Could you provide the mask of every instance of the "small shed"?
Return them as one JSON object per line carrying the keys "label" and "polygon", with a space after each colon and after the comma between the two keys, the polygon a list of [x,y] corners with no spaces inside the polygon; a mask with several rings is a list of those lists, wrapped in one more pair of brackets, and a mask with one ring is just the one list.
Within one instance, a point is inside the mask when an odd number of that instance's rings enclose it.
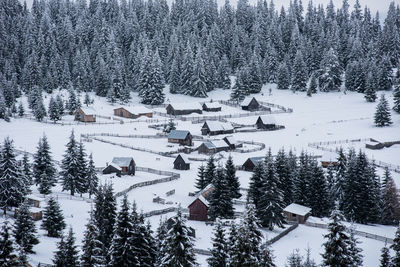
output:
{"label": "small shed", "polygon": [[107,167],[103,170],[103,174],[117,173],[116,174],[117,176],[126,175],[135,175],[135,167],[136,167],[134,159],[131,157],[114,157],[111,163],[107,165]]}
{"label": "small shed", "polygon": [[212,154],[216,153],[216,147],[213,143],[209,141],[204,141],[198,148],[198,153],[205,154]]}
{"label": "small shed", "polygon": [[180,154],[179,153],[174,162],[174,169],[181,170],[189,170],[190,168],[190,163],[186,155]]}
{"label": "small shed", "polygon": [[196,199],[188,206],[189,210],[189,220],[206,221],[208,220],[208,210],[209,204],[208,200],[211,194],[210,193],[214,190],[214,186],[211,184],[209,184],[202,190],[195,195]]}
{"label": "small shed", "polygon": [[258,162],[265,159],[265,157],[250,157],[244,162],[242,166],[244,171],[253,171]]}
{"label": "small shed", "polygon": [[140,118],[138,117],[144,116],[150,118],[154,117],[153,116],[153,112],[145,107],[143,106],[137,106],[135,107],[121,107],[114,109],[114,116],[116,116],[133,119]]}
{"label": "small shed", "polygon": [[296,222],[302,224],[304,224],[310,214],[312,209],[308,207],[299,204],[293,203],[283,209],[287,222]]}
{"label": "small shed", "polygon": [[174,115],[174,116],[179,115],[186,115],[194,113],[202,114],[202,106],[201,108],[200,104],[186,103],[178,103],[180,104],[174,103],[176,104],[169,104],[166,108],[167,114]]}
{"label": "small shed", "polygon": [[230,149],[235,149],[239,147],[243,147],[243,144],[238,142],[237,141],[233,136],[227,136],[222,139],[226,142]]}
{"label": "small shed", "polygon": [[322,156],[320,160],[322,168],[326,168],[330,166],[337,166],[338,164],[338,154],[334,152],[325,151]]}
{"label": "small shed", "polygon": [[39,208],[41,204],[42,201],[44,201],[44,199],[35,195],[31,194],[30,194],[26,196],[26,199],[27,203],[29,206]]}
{"label": "small shed", "polygon": [[[42,219],[43,215],[43,210],[41,208],[33,207],[29,207],[30,214],[32,218],[34,221],[38,221]],[[14,211],[14,217],[16,218],[18,214],[18,209],[17,207]]]}
{"label": "small shed", "polygon": [[75,121],[88,122],[96,122],[96,117],[94,108],[90,107],[79,107],[74,113],[74,119]]}
{"label": "small shed", "polygon": [[275,129],[276,127],[276,122],[273,116],[259,116],[255,124],[258,129],[264,129],[268,130]]}
{"label": "small shed", "polygon": [[255,97],[247,97],[242,101],[241,106],[243,110],[254,111],[260,109],[261,105],[260,104],[256,99]]}
{"label": "small shed", "polygon": [[103,169],[102,173],[105,174],[109,174],[114,173],[119,177],[121,176],[122,168],[117,165],[113,163],[109,163],[111,164],[107,164],[107,166]]}
{"label": "small shed", "polygon": [[216,102],[205,102],[207,103],[203,103],[202,108],[204,111],[211,112],[217,112],[221,111],[222,107],[220,103]]}
{"label": "small shed", "polygon": [[190,132],[185,130],[173,130],[169,132],[168,137],[168,142],[173,143],[177,143],[183,145],[192,146],[192,136]]}
{"label": "small shed", "polygon": [[225,134],[229,134],[233,133],[234,129],[231,123],[228,123],[216,121],[205,121],[201,129],[202,135],[214,135]]}

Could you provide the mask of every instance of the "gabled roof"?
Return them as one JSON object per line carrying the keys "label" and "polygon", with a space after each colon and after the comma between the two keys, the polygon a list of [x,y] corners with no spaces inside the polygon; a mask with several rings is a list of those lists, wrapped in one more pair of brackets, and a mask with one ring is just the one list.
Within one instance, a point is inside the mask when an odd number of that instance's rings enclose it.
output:
{"label": "gabled roof", "polygon": [[258,162],[265,159],[265,157],[261,157],[263,156],[259,157],[251,157],[247,160],[249,160],[255,165],[257,165]]}
{"label": "gabled roof", "polygon": [[260,119],[263,124],[266,125],[271,125],[271,124],[275,125],[276,123],[275,118],[273,116],[269,115],[264,115],[266,116],[259,116],[257,120]]}
{"label": "gabled roof", "polygon": [[171,139],[177,139],[182,140],[186,139],[186,138],[190,133],[189,131],[185,130],[171,130],[169,134],[168,133],[168,138]]}
{"label": "gabled roof", "polygon": [[320,160],[320,161],[331,162],[337,162],[338,154],[336,152],[324,151],[324,152]]}
{"label": "gabled roof", "polygon": [[92,107],[80,107],[81,110],[87,115],[94,115],[96,112],[96,110]]}
{"label": "gabled roof", "polygon": [[109,166],[111,166],[120,171],[123,169],[121,167],[115,163],[111,162],[106,168]]}
{"label": "gabled roof", "polygon": [[216,148],[216,147],[213,142],[207,141],[206,141],[201,144],[203,144],[209,149],[211,149]]}
{"label": "gabled roof", "polygon": [[311,212],[312,209],[308,207],[299,204],[293,203],[291,204],[282,210],[290,213],[302,216],[304,216]]}
{"label": "gabled roof", "polygon": [[216,121],[206,121],[203,126],[204,128],[206,124],[207,125],[209,130],[214,132],[215,131],[228,131],[233,130],[233,127],[231,123],[227,123]]}
{"label": "gabled roof", "polygon": [[174,164],[176,160],[180,157],[181,157],[184,162],[184,163],[189,164],[190,163],[188,157],[185,155],[180,153],[179,155],[178,153],[178,155],[174,161]]}
{"label": "gabled roof", "polygon": [[202,105],[204,105],[208,108],[220,108],[222,107],[220,103],[218,102],[206,102]]}
{"label": "gabled roof", "polygon": [[131,157],[114,157],[111,164],[115,164],[117,166],[121,167],[125,167],[129,166],[130,162],[134,159]]}
{"label": "gabled roof", "polygon": [[253,99],[258,102],[255,98],[256,97],[252,97],[250,96],[248,97],[247,97],[242,101],[241,106],[248,106],[251,102]]}
{"label": "gabled roof", "polygon": [[136,106],[132,107],[121,107],[116,109],[118,109],[122,108],[126,110],[132,114],[144,114],[153,112],[149,109],[143,106]]}
{"label": "gabled roof", "polygon": [[171,103],[168,105],[171,105],[174,110],[202,110],[202,108],[200,104],[198,103]]}
{"label": "gabled roof", "polygon": [[227,136],[223,139],[226,139],[228,143],[228,144],[233,145],[234,145],[238,144],[237,140],[232,136]]}
{"label": "gabled roof", "polygon": [[209,201],[207,200],[210,196],[210,194],[214,189],[214,185],[210,183],[211,184],[209,184],[195,195],[195,200],[190,203],[192,204],[189,204],[189,207],[198,199],[208,207],[209,207]]}
{"label": "gabled roof", "polygon": [[216,148],[229,148],[229,146],[225,141],[221,140],[215,140],[212,142]]}

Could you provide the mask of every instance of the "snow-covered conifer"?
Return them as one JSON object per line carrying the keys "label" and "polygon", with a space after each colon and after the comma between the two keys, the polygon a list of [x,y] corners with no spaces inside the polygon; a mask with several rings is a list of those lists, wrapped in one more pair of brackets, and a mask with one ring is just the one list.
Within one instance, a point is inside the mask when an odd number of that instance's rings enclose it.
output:
{"label": "snow-covered conifer", "polygon": [[56,176],[56,171],[52,157],[49,144],[45,135],[38,141],[37,151],[34,155],[33,170],[33,177],[36,185],[39,185],[39,192],[42,194],[47,194],[51,193],[51,187],[55,185],[56,179],[55,174]]}
{"label": "snow-covered conifer", "polygon": [[69,230],[68,235],[64,236],[62,236],[61,240],[57,245],[58,250],[55,253],[54,257],[53,262],[56,267],[63,267],[67,266],[72,267],[78,267],[80,266],[77,246],[75,244],[75,238],[73,233],[72,226]]}
{"label": "snow-covered conifer", "polygon": [[66,225],[64,221],[64,217],[61,209],[58,202],[52,197],[50,197],[44,210],[43,216],[43,220],[41,226],[41,227],[47,231],[47,235],[50,237],[59,237],[62,235],[62,231],[65,229]]}
{"label": "snow-covered conifer", "polygon": [[222,223],[218,220],[217,219],[216,225],[214,229],[214,235],[212,239],[212,242],[211,257],[207,259],[207,261],[210,267],[224,267],[228,266],[228,254],[227,247],[228,249],[227,241],[225,236],[225,232],[223,228]]}
{"label": "snow-covered conifer", "polygon": [[18,213],[14,225],[13,235],[17,244],[21,246],[26,253],[34,253],[33,246],[39,243],[39,240],[36,235],[37,230],[29,209],[28,205],[26,203],[22,203],[18,208]]}
{"label": "snow-covered conifer", "polygon": [[392,124],[390,110],[389,105],[383,93],[380,98],[379,102],[376,108],[376,113],[375,111],[374,119],[375,125],[379,127],[388,126],[391,124]]}

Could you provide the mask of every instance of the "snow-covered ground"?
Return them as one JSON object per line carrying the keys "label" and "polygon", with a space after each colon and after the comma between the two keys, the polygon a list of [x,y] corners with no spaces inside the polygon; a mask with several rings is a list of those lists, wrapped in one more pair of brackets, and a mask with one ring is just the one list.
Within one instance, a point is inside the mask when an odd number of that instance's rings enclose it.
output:
{"label": "snow-covered ground", "polygon": [[[376,103],[367,103],[362,94],[347,92],[347,96],[342,93],[321,93],[308,97],[303,93],[275,90],[273,85],[265,85],[262,94],[255,95],[259,100],[277,104],[293,109],[294,113],[273,115],[279,125],[285,125],[285,130],[239,133],[233,134],[236,140],[252,141],[265,143],[267,149],[250,153],[227,152],[222,153],[223,157],[219,162],[223,164],[230,153],[236,166],[243,164],[248,157],[264,156],[269,146],[274,154],[281,148],[291,149],[299,154],[303,149],[320,156],[324,152],[308,147],[308,143],[326,141],[361,138],[374,138],[380,140],[395,140],[400,138],[400,115],[392,112],[393,126],[378,128],[373,125],[373,115],[375,111]],[[134,189],[128,193],[128,201],[137,203],[138,210],[145,212],[180,205],[185,208],[195,199],[187,195],[195,190],[194,186],[198,168],[203,163],[199,161],[191,161],[191,169],[187,171],[173,170],[174,158],[133,150],[92,140],[84,143],[87,153],[92,153],[96,167],[103,167],[115,157],[132,156],[138,166],[176,172],[181,175],[180,179],[165,183]],[[18,149],[34,153],[39,139],[43,134],[47,136],[54,160],[61,160],[65,150],[65,146],[72,129],[79,139],[80,134],[95,133],[143,134],[154,135],[160,131],[147,127],[151,123],[140,121],[146,118],[137,119],[134,123],[95,125],[58,125],[41,123],[26,119],[16,118],[10,124],[0,120],[0,141],[10,135]],[[312,251],[312,257],[319,263],[321,259],[323,236],[327,230],[302,226],[298,228],[272,245],[278,266],[283,266],[287,256],[297,247],[305,255],[304,249],[309,245]],[[57,195],[65,215],[67,224],[72,226],[76,235],[78,244],[80,244],[92,204],[87,198],[69,197],[67,192],[61,192],[61,186],[56,186],[53,191]],[[37,253],[29,257],[34,264],[39,262],[50,263],[58,239],[45,237],[43,231],[39,230],[41,243],[33,248]],[[158,151],[175,150],[178,146],[169,147],[166,139],[138,139],[106,137],[110,140]],[[120,177],[100,176],[102,182],[109,180],[113,182],[116,193],[135,183],[164,177],[138,171],[136,176]],[[365,255],[364,266],[377,266],[382,242],[359,237]],[[202,249],[211,248],[210,239],[213,226],[207,226],[202,222],[189,221],[188,225],[196,229],[197,235],[195,246]],[[209,93],[208,99],[199,99],[181,95],[172,95],[166,92],[166,98],[172,102],[197,103],[214,99],[229,100],[229,91],[217,90]],[[366,150],[369,157],[394,164],[400,164],[399,159],[400,147],[396,145],[382,150]],[[100,116],[113,116],[113,109],[121,105],[110,105],[100,98],[95,97],[94,107]],[[393,237],[396,228],[376,225],[374,226],[356,226],[372,233]],[[200,135],[201,124],[192,123],[188,121],[176,121],[178,129],[191,131],[193,135]],[[237,171],[242,187],[247,188],[251,173],[242,171]],[[212,112],[211,115],[244,112],[239,109],[223,105],[221,114]],[[229,119],[229,121],[246,124],[254,123],[257,117],[245,117],[247,118]],[[173,204],[164,204],[153,203],[152,198],[159,196]],[[153,230],[157,228],[160,216],[149,217]],[[140,106],[138,97],[135,93],[129,106]],[[201,266],[206,266],[206,256],[197,256]],[[391,173],[399,187],[400,185],[400,173]],[[385,92],[387,98],[392,106],[392,92]],[[177,192],[167,198],[165,193],[173,189]],[[264,233],[270,238],[277,234],[277,231]],[[207,157],[196,152],[190,155],[196,157]],[[153,116],[161,121],[167,121],[165,117]],[[235,205],[238,211],[244,210],[242,205]],[[167,218],[173,216],[173,212],[161,216]],[[226,135],[220,135],[215,138],[221,139]],[[269,96],[269,87],[274,88]],[[65,119],[71,122],[72,116]],[[378,175],[383,172],[379,168]]]}

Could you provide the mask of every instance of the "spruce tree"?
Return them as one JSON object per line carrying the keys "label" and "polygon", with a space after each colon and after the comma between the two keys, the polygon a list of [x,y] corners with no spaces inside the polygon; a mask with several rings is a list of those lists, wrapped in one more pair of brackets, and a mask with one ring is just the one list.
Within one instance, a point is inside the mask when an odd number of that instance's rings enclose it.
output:
{"label": "spruce tree", "polygon": [[292,78],[291,83],[291,89],[294,91],[306,91],[307,87],[307,81],[308,79],[306,66],[304,62],[303,56],[300,50],[298,51],[297,51],[296,55],[292,69],[292,73],[291,78]]}
{"label": "spruce tree", "polygon": [[17,216],[14,225],[13,235],[16,243],[23,248],[26,253],[34,253],[33,246],[39,243],[39,240],[36,235],[35,235],[37,231],[32,217],[30,213],[28,205],[24,203],[19,206]]}
{"label": "spruce tree", "polygon": [[262,80],[261,68],[259,60],[259,55],[258,55],[254,52],[250,60],[248,68],[249,70],[249,76],[248,80],[249,84],[248,83],[249,89],[249,93],[259,93],[261,90],[263,84]]}
{"label": "spruce tree", "polygon": [[206,187],[207,185],[205,179],[205,168],[203,164],[199,167],[198,172],[198,179],[197,177],[195,187],[200,191]]}
{"label": "spruce tree", "polygon": [[363,250],[357,246],[362,242],[359,242],[355,235],[353,227],[350,228],[349,243],[348,248],[349,250],[351,266],[358,267],[358,266],[362,266],[363,262],[363,257],[361,253]]}
{"label": "spruce tree", "polygon": [[12,207],[16,207],[21,204],[27,192],[29,186],[23,174],[20,169],[20,168],[16,159],[15,149],[12,140],[8,137],[6,137],[0,151],[0,206],[4,211],[5,215],[7,208]]}
{"label": "spruce tree", "polygon": [[392,124],[390,111],[388,102],[387,101],[383,93],[376,108],[376,111],[374,117],[374,121],[376,126],[381,127],[388,126],[391,124]]}
{"label": "spruce tree", "polygon": [[87,174],[88,176],[88,164],[86,158],[86,153],[82,141],[80,141],[77,149],[78,157],[77,155],[78,165],[78,177],[76,177],[78,181],[77,185],[78,183],[77,191],[82,194],[82,193],[86,193],[88,190],[88,179]]}
{"label": "spruce tree", "polygon": [[366,88],[364,94],[365,94],[364,96],[367,102],[375,102],[375,101],[377,97],[376,92],[376,88],[374,88],[374,85],[372,79],[372,75],[369,75],[366,82]]}
{"label": "spruce tree", "polygon": [[398,113],[400,113],[400,85],[399,85],[394,89],[393,96],[393,102],[394,100],[393,110],[397,112]]}
{"label": "spruce tree", "polygon": [[44,105],[43,102],[42,98],[39,98],[33,109],[33,114],[36,120],[40,122],[41,120],[42,122],[43,118],[47,116],[47,113]]}
{"label": "spruce tree", "polygon": [[245,96],[249,94],[249,87],[248,89],[249,84],[248,79],[249,81],[249,71],[247,67],[243,67],[237,71],[237,78],[232,90],[231,97],[232,100],[241,101],[245,98]]}
{"label": "spruce tree", "polygon": [[89,219],[84,233],[84,237],[82,243],[82,251],[81,262],[82,266],[86,267],[105,266],[105,260],[102,255],[103,249],[103,244],[99,240],[99,235],[100,233],[94,218],[93,211],[91,211]]}
{"label": "spruce tree", "polygon": [[206,186],[212,182],[216,174],[216,171],[215,160],[213,156],[210,156],[207,162],[207,163],[204,174],[204,183]]}
{"label": "spruce tree", "polygon": [[228,60],[225,54],[224,54],[218,66],[217,75],[217,84],[218,88],[229,89],[231,88],[231,81],[229,75],[229,65]]}
{"label": "spruce tree", "polygon": [[263,180],[265,169],[264,164],[262,161],[258,161],[253,171],[253,173],[250,179],[249,192],[248,190],[247,198],[255,205],[256,209],[258,209],[260,201],[262,197],[264,192],[262,191],[263,185]]}
{"label": "spruce tree", "polygon": [[395,234],[395,238],[393,240],[393,244],[389,247],[394,251],[395,255],[391,258],[392,266],[400,266],[400,225],[399,225]]}
{"label": "spruce tree", "polygon": [[57,107],[58,105],[59,114],[62,118],[63,115],[65,115],[64,105],[64,101],[62,99],[60,95],[57,95],[56,97]]}
{"label": "spruce tree", "polygon": [[67,104],[67,108],[69,112],[70,116],[71,115],[81,106],[80,101],[76,94],[74,88],[73,90],[72,85],[69,89],[69,96]]}
{"label": "spruce tree", "polygon": [[289,164],[289,160],[283,148],[282,150],[279,150],[275,158],[275,162],[274,163],[277,177],[278,185],[277,183],[278,188],[282,191],[283,195],[283,203],[285,207],[293,202],[293,182],[290,168]]}
{"label": "spruce tree", "polygon": [[67,148],[62,161],[61,168],[62,169],[61,176],[62,174],[61,181],[63,186],[63,190],[69,190],[71,195],[73,195],[76,193],[80,193],[81,184],[80,171],[80,163],[78,157],[78,150],[77,145],[74,134],[74,131],[72,131],[70,136],[69,141],[66,146]]}
{"label": "spruce tree", "polygon": [[47,231],[47,235],[50,237],[61,237],[62,233],[66,226],[63,214],[58,202],[52,197],[50,197],[44,210],[42,223],[41,227]]}
{"label": "spruce tree", "polygon": [[338,60],[337,55],[334,49],[330,48],[325,54],[321,62],[319,73],[320,73],[319,78],[319,86],[320,90],[326,92],[335,90],[340,91],[340,87],[342,83],[341,77],[342,71],[341,67]]}
{"label": "spruce tree", "polygon": [[97,192],[98,184],[98,180],[97,174],[94,163],[92,153],[89,156],[89,161],[87,166],[86,181],[86,185],[87,191],[89,194],[89,198]]}
{"label": "spruce tree", "polygon": [[229,155],[227,162],[226,160],[225,169],[225,175],[228,186],[231,194],[231,198],[239,198],[242,196],[240,192],[240,183],[238,178],[236,175],[236,169],[231,155]]}
{"label": "spruce tree", "polygon": [[24,153],[21,163],[21,170],[23,174],[23,175],[26,179],[26,184],[28,191],[30,186],[33,184],[32,175],[32,166],[30,162],[29,163],[29,158],[27,153]]}
{"label": "spruce tree", "polygon": [[197,51],[194,63],[193,72],[192,77],[190,77],[191,81],[190,80],[191,87],[189,88],[184,88],[186,94],[197,97],[206,97],[207,95],[207,79],[204,61],[203,58],[203,53],[201,47],[199,47],[198,51]]}
{"label": "spruce tree", "polygon": [[166,251],[164,251],[163,246],[163,244],[167,234],[167,225],[165,220],[164,222],[161,218],[159,224],[159,225],[156,231],[156,237],[155,235],[156,243],[156,256],[155,263],[158,267],[161,263],[162,259],[165,255]]}
{"label": "spruce tree", "polygon": [[57,103],[55,99],[51,96],[49,104],[48,112],[50,120],[54,121],[55,122],[61,119],[61,117],[59,113],[59,108]]}
{"label": "spruce tree", "polygon": [[289,267],[300,267],[302,266],[302,262],[303,258],[300,254],[299,250],[297,249],[293,251],[287,258],[286,266]]}
{"label": "spruce tree", "polygon": [[217,218],[232,218],[234,214],[233,207],[231,192],[222,168],[217,168],[215,177],[212,181],[214,188],[210,194],[209,206],[208,211],[208,216],[210,220],[214,220]]}
{"label": "spruce tree", "polygon": [[289,69],[288,68],[286,62],[283,61],[279,66],[278,70],[277,79],[277,89],[289,89],[291,80],[290,75]]}
{"label": "spruce tree", "polygon": [[25,110],[22,102],[19,102],[18,109],[18,115],[19,117],[23,117],[25,114]]}
{"label": "spruce tree", "polygon": [[400,203],[398,195],[398,191],[395,184],[393,180],[389,175],[385,180],[385,187],[383,188],[382,197],[382,214],[381,219],[383,224],[398,224],[400,220]]}
{"label": "spruce tree", "polygon": [[16,261],[16,256],[14,253],[14,249],[13,242],[11,239],[11,233],[10,235],[11,228],[8,223],[8,221],[4,221],[4,222],[1,228],[0,235],[0,266],[9,267],[18,266],[18,264]]}
{"label": "spruce tree", "polygon": [[380,263],[379,267],[384,267],[391,266],[391,261],[389,247],[388,249],[387,245],[385,241],[385,245],[386,246],[382,247],[381,252]]}
{"label": "spruce tree", "polygon": [[166,267],[185,266],[189,267],[197,265],[193,248],[194,246],[192,239],[188,234],[188,229],[183,218],[180,210],[178,210],[177,215],[172,218],[173,222],[170,229],[169,229],[163,245],[163,251],[165,251],[165,254],[161,261],[160,267]]}
{"label": "spruce tree", "polygon": [[37,148],[37,152],[34,154],[33,171],[33,177],[36,185],[39,185],[39,192],[42,194],[47,194],[51,193],[51,187],[55,185],[56,181],[56,171],[53,160],[51,154],[50,147],[47,140],[47,138],[44,134],[43,137],[39,141]]}
{"label": "spruce tree", "polygon": [[315,74],[314,72],[311,76],[311,78],[309,86],[307,90],[307,96],[311,96],[313,94],[317,93],[318,83],[317,84],[317,79]]}
{"label": "spruce tree", "polygon": [[214,229],[214,235],[212,238],[212,249],[210,250],[211,254],[212,254],[210,258],[207,259],[208,265],[211,267],[224,267],[228,266],[228,254],[227,247],[228,249],[227,241],[225,237],[225,232],[223,228],[222,223],[218,220],[217,219],[216,225]]}
{"label": "spruce tree", "polygon": [[158,105],[164,103],[164,92],[163,94],[164,83],[161,63],[159,55],[157,50],[156,50],[149,65],[149,69],[143,70],[149,72],[147,75],[142,73],[143,77],[139,85],[141,89],[140,94],[141,98],[141,102],[145,104]]}
{"label": "spruce tree", "polygon": [[79,263],[78,250],[76,245],[75,244],[75,238],[73,233],[72,228],[70,228],[67,236],[62,236],[60,241],[57,245],[58,250],[55,253],[54,257],[53,262],[56,267],[80,267]]}

